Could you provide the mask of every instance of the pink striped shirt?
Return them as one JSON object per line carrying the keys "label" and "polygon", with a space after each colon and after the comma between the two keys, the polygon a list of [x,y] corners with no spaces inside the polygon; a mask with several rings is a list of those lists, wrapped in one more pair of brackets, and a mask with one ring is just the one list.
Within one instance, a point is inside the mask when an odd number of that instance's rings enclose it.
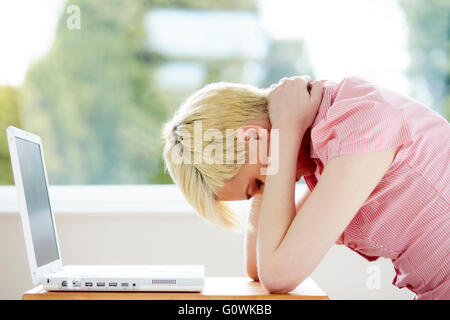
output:
{"label": "pink striped shirt", "polygon": [[392,260],[396,273],[393,284],[400,288],[406,287],[416,293],[415,299],[450,299],[450,169],[450,127],[448,122],[437,113],[410,98],[401,95],[382,87],[377,87],[359,77],[348,77],[339,83],[323,80],[324,87],[323,98],[318,114],[311,128],[311,155],[317,166],[314,174],[304,178],[309,189],[313,191],[324,167],[331,158],[339,155],[377,151],[401,146],[391,166],[345,230],[335,243],[345,245],[370,261],[383,257]]}

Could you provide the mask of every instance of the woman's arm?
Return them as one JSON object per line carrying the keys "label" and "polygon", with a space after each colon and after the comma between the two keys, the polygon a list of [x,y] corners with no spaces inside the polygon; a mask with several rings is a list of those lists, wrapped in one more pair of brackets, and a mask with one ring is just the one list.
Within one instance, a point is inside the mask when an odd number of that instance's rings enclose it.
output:
{"label": "woman's arm", "polygon": [[278,173],[266,178],[259,220],[257,239],[257,261],[260,281],[269,292],[287,292],[292,290],[312,272],[325,254],[350,222],[386,172],[391,164],[398,148],[373,152],[332,157],[326,164],[320,178],[313,191],[295,216],[294,194],[296,163],[300,143],[305,131],[312,123],[322,97],[321,82],[314,82],[308,94],[305,81],[297,77],[283,80],[268,94],[269,114],[272,127],[279,130],[279,167]]}
{"label": "woman's arm", "polygon": [[253,226],[253,230],[247,229],[245,241],[246,263],[248,276],[255,281],[259,281],[257,266],[256,253],[256,242],[257,236],[258,221],[262,199],[262,195],[259,194],[254,196],[252,200],[248,219],[249,223]]}
{"label": "woman's arm", "polygon": [[[254,228],[254,230],[247,230],[246,235],[245,241],[246,263],[247,275],[255,281],[259,281],[256,255],[258,222],[259,218],[260,211],[262,199],[262,194],[258,194],[253,197],[249,214],[249,222]],[[311,193],[307,188],[305,193],[301,196],[297,202],[296,207],[296,212],[298,212],[303,204]]]}
{"label": "woman's arm", "polygon": [[[325,167],[315,188],[291,223],[287,225],[291,213],[287,205],[275,210],[276,204],[283,203],[291,200],[291,188],[285,176],[274,176],[266,180],[263,203],[261,209],[258,234],[258,265],[260,280],[264,287],[270,292],[288,292],[292,290],[311,274],[326,253],[346,227],[386,172],[391,164],[398,148],[375,152],[338,156],[330,160]],[[272,194],[273,186],[277,186],[277,192]],[[280,169],[284,164],[280,163]]]}

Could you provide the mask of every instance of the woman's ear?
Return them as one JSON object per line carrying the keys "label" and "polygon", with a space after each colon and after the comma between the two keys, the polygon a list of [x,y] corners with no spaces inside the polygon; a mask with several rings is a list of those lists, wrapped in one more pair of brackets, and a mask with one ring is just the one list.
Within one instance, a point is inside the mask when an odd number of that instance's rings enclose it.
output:
{"label": "woman's ear", "polygon": [[267,129],[264,128],[260,126],[254,125],[249,125],[241,127],[242,132],[243,131],[245,139],[246,142],[252,140],[263,140],[267,139],[268,135]]}
{"label": "woman's ear", "polygon": [[244,130],[245,141],[255,140],[259,140],[259,134],[257,129],[255,128],[246,128],[248,129]]}
{"label": "woman's ear", "polygon": [[255,125],[248,125],[239,129],[242,133],[244,137],[246,146],[248,147],[248,157],[249,164],[267,164],[269,152],[270,136],[269,131],[265,128],[261,126]]}

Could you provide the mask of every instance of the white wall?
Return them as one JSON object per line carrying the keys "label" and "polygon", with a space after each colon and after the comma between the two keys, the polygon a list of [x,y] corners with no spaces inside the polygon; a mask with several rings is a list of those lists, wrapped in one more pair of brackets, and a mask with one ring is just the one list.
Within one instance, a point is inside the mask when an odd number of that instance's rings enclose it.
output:
{"label": "white wall", "polygon": [[[82,214],[78,215],[56,214],[56,222],[64,264],[206,264],[206,276],[245,276],[243,235],[236,234],[204,222],[195,216],[176,217],[178,216],[128,215]],[[369,263],[355,253],[342,246],[334,246],[311,276],[332,299],[411,299],[414,295],[406,289],[399,290],[391,284],[395,273],[390,261],[383,260]],[[20,299],[23,292],[33,287],[29,273],[21,224],[19,214],[0,214],[0,299]],[[376,265],[380,267],[381,289],[368,289],[366,284],[369,276],[366,269],[370,265]]]}

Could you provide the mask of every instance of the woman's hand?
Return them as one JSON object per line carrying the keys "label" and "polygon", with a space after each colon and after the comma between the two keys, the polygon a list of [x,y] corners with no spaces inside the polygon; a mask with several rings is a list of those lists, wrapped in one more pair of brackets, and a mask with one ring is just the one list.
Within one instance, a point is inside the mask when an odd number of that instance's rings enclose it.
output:
{"label": "woman's hand", "polygon": [[278,84],[272,86],[268,95],[268,106],[269,118],[273,128],[284,128],[288,127],[292,129],[296,129],[300,126],[306,129],[312,125],[322,99],[322,91],[323,87],[321,81],[314,81],[307,75],[302,77],[294,77],[281,79]]}

